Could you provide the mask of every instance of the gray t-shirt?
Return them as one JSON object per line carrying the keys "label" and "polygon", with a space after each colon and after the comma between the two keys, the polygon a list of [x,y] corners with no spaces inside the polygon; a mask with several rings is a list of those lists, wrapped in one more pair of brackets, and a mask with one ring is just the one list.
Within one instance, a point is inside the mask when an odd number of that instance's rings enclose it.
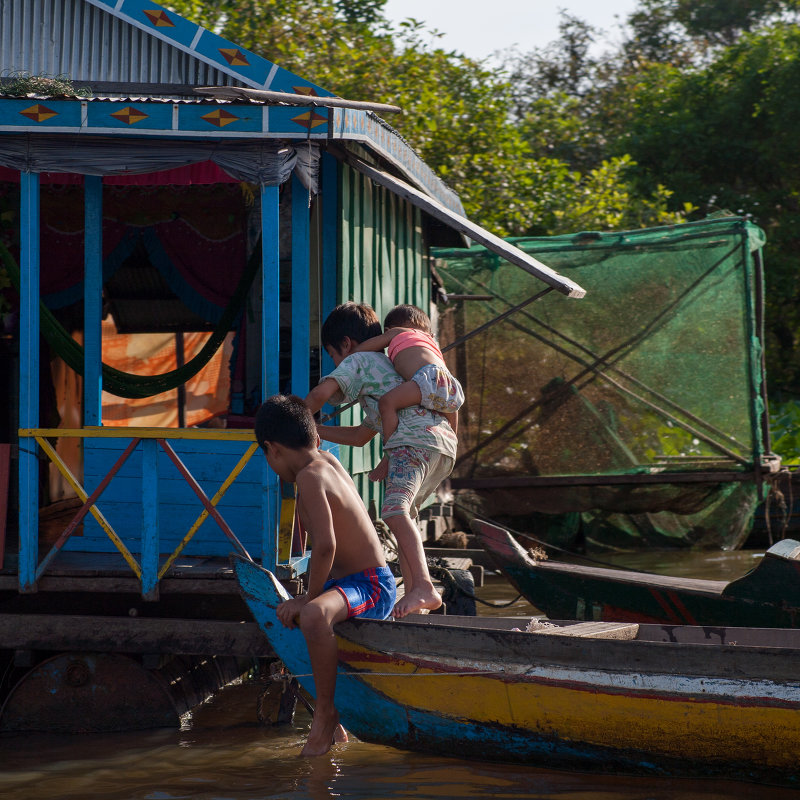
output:
{"label": "gray t-shirt", "polygon": [[[358,400],[364,412],[363,425],[382,434],[381,421],[378,408],[379,397],[404,382],[385,354],[376,352],[361,352],[349,355],[326,377],[335,379],[340,389],[329,399],[332,405]],[[384,449],[411,446],[436,451],[455,459],[457,447],[457,438],[445,417],[420,406],[414,406],[399,410],[399,422],[397,430],[384,445]]]}

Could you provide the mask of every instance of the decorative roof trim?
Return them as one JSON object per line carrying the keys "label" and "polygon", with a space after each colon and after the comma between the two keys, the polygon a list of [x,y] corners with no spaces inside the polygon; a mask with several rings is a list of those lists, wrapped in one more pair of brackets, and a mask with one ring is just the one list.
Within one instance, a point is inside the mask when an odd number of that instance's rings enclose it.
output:
{"label": "decorative roof trim", "polygon": [[415,152],[397,131],[371,112],[318,106],[309,108],[241,102],[177,99],[107,98],[24,98],[0,96],[0,133],[28,133],[149,137],[179,137],[204,139],[271,138],[300,141],[308,139],[358,142],[386,160],[415,185],[455,213],[464,216],[464,209],[458,197]]}

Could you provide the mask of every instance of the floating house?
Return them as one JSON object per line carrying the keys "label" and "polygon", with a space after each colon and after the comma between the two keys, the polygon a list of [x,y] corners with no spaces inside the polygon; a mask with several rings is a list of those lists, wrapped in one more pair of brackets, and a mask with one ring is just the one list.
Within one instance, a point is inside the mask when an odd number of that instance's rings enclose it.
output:
{"label": "floating house", "polygon": [[[580,287],[464,219],[459,199],[382,118],[396,109],[334,97],[328,90],[146,0],[0,0],[0,203],[3,307],[2,365],[5,433],[0,453],[0,731],[52,727],[96,729],[167,723],[269,650],[241,603],[226,558],[231,551],[246,553],[288,581],[300,581],[309,554],[292,524],[291,487],[282,487],[258,453],[251,429],[252,414],[264,397],[280,391],[303,395],[331,366],[319,343],[320,322],[337,303],[351,299],[370,303],[381,316],[398,301],[431,306],[430,245],[457,246],[474,238],[563,294],[581,296]],[[340,454],[369,502],[380,498],[365,476],[378,458],[376,447]],[[18,76],[68,77],[71,89],[20,81]]]}

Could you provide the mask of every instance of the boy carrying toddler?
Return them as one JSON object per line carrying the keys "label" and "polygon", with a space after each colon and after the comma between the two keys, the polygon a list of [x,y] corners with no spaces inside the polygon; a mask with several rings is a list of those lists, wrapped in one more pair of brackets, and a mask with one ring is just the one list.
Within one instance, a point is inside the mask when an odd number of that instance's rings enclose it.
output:
{"label": "boy carrying toddler", "polygon": [[[457,447],[456,436],[446,417],[420,405],[397,408],[397,427],[389,439],[383,438],[387,469],[384,500],[381,515],[397,541],[405,592],[394,608],[393,616],[399,618],[423,609],[432,610],[441,606],[441,599],[431,581],[418,528],[413,520],[421,504],[452,471]],[[359,352],[357,346],[382,334],[380,323],[373,309],[368,305],[348,302],[334,309],[323,324],[321,334],[322,344],[334,362],[335,369],[306,396],[306,405],[315,413],[328,401],[335,405],[358,400],[364,412],[362,424],[355,426],[317,426],[321,438],[334,443],[362,447],[378,433],[383,434],[379,405],[381,397],[405,382],[384,353],[371,351]]]}

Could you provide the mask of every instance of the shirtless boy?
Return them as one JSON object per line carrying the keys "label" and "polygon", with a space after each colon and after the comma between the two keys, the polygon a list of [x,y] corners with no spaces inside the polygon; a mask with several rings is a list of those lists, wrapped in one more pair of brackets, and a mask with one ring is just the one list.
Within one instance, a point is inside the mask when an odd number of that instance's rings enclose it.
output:
{"label": "shirtless boy", "polygon": [[[452,471],[457,445],[456,435],[444,416],[419,406],[399,409],[397,429],[388,442],[384,436],[384,450],[388,458],[388,467],[381,515],[397,541],[405,592],[392,613],[397,619],[424,609],[432,610],[441,606],[441,598],[432,583],[427,566],[420,533],[413,519],[422,503]],[[373,309],[368,305],[349,302],[336,307],[326,318],[321,331],[321,341],[336,367],[306,396],[306,403],[314,413],[327,402],[337,404],[357,399],[364,413],[362,424],[354,426],[318,426],[319,435],[329,442],[362,447],[383,429],[378,407],[380,398],[403,382],[386,355],[378,352],[356,352],[356,345],[381,334],[381,325]]]}
{"label": "shirtless boy", "polygon": [[277,607],[277,617],[288,628],[299,626],[307,643],[316,690],[316,702],[311,729],[301,755],[314,756],[326,753],[334,740],[346,742],[346,734],[340,724],[334,704],[338,651],[333,624],[351,617],[385,619],[392,611],[396,598],[394,578],[385,561],[382,545],[353,481],[335,457],[319,449],[319,439],[314,419],[300,397],[276,395],[267,399],[258,411],[255,420],[255,434],[270,467],[283,480],[297,485],[297,511],[312,543],[306,594],[285,601]]}

